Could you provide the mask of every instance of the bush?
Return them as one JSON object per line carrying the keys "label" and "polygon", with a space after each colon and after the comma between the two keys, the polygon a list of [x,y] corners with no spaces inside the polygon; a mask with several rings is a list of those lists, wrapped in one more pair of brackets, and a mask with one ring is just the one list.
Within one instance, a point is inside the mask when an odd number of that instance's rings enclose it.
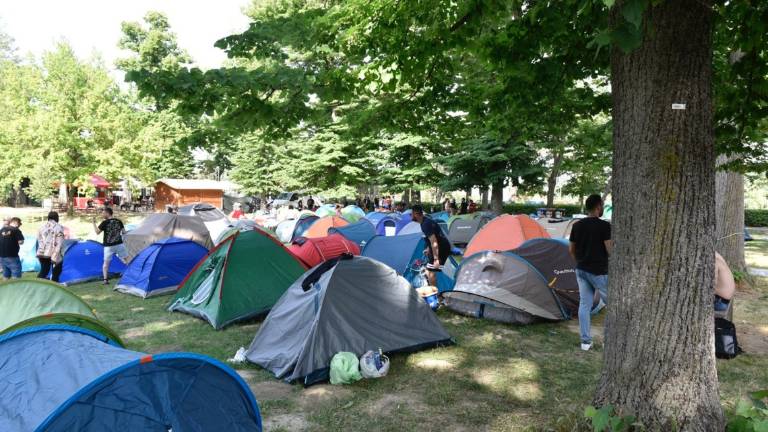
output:
{"label": "bush", "polygon": [[729,419],[727,427],[727,432],[758,432],[768,430],[768,407],[765,402],[768,397],[768,390],[764,390],[749,394],[749,400],[741,400],[737,406],[734,414]]}
{"label": "bush", "polygon": [[768,227],[768,210],[764,209],[760,210],[756,209],[745,209],[745,225],[749,227]]}

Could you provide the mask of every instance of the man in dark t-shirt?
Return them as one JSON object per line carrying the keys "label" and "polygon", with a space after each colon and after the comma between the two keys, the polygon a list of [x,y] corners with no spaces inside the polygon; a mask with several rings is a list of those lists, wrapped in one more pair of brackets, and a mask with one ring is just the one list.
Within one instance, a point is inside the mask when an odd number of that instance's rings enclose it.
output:
{"label": "man in dark t-shirt", "polygon": [[20,278],[22,269],[19,255],[20,247],[24,242],[24,236],[20,230],[21,220],[17,217],[13,217],[0,230],[0,262],[2,265],[3,275],[4,279]]}
{"label": "man in dark t-shirt", "polygon": [[123,243],[123,235],[125,231],[123,223],[118,219],[113,217],[113,210],[106,206],[102,211],[102,222],[97,226],[94,218],[93,224],[96,234],[103,233],[104,257],[102,272],[103,272],[103,284],[107,285],[109,282],[108,278],[109,274],[109,267],[112,259],[115,255],[124,262],[127,257],[127,252]]}
{"label": "man in dark t-shirt", "polygon": [[[445,236],[439,225],[432,219],[424,216],[423,206],[415,204],[412,208],[412,220],[420,224],[422,232],[426,239],[428,245],[426,252],[429,262],[429,266],[432,270],[438,270],[446,262],[450,255],[451,251],[451,246],[450,242]],[[436,286],[436,276],[434,271],[429,271],[427,274],[428,279],[431,286]]]}
{"label": "man in dark t-shirt", "polygon": [[582,350],[587,351],[592,347],[591,328],[591,313],[595,292],[599,293],[600,299],[607,304],[607,292],[609,255],[612,249],[611,224],[599,218],[603,215],[603,202],[600,195],[595,194],[588,197],[585,203],[585,208],[589,217],[580,220],[574,224],[570,235],[570,244],[569,251],[577,262],[576,273],[580,296],[580,302],[578,314]]}

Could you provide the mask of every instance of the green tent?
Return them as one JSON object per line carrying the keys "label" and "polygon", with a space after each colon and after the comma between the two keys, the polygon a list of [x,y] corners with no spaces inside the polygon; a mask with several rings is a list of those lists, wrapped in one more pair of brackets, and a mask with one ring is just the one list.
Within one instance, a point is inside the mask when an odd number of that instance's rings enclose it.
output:
{"label": "green tent", "polygon": [[17,279],[0,283],[0,332],[23,321],[43,315],[53,313],[71,313],[96,318],[92,308],[76,295],[60,285],[46,280],[38,279]]}
{"label": "green tent", "polygon": [[251,318],[268,312],[289,286],[305,272],[305,267],[277,240],[261,230],[238,232],[225,239],[209,252],[208,256],[195,267],[181,284],[168,310],[184,312],[201,318],[211,323],[215,329],[220,329],[234,322]]}
{"label": "green tent", "polygon": [[3,330],[0,334],[8,333],[28,327],[43,325],[65,325],[77,327],[93,331],[102,335],[119,345],[123,347],[125,346],[123,342],[114,330],[110,328],[104,323],[96,318],[85,315],[70,313],[49,313],[41,315],[22,321]]}
{"label": "green tent", "polygon": [[472,220],[482,214],[479,211],[474,213],[468,213],[464,214],[454,215],[449,218],[447,222],[448,227],[450,227],[454,220]]}

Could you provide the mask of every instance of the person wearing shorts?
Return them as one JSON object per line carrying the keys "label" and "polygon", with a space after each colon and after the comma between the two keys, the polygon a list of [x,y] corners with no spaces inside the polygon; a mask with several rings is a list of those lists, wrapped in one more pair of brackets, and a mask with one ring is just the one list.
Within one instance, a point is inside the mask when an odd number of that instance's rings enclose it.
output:
{"label": "person wearing shorts", "polygon": [[106,207],[101,211],[102,222],[97,225],[95,218],[93,223],[96,234],[103,234],[104,256],[102,271],[103,277],[103,285],[109,285],[109,267],[114,256],[116,256],[124,262],[127,256],[127,252],[123,243],[123,235],[125,232],[124,224],[118,219],[113,217],[113,209]]}

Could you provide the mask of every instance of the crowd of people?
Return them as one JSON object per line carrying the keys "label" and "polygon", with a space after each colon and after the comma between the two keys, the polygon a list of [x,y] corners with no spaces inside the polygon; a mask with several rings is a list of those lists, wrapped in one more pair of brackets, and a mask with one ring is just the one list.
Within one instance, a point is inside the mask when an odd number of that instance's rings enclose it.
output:
{"label": "crowd of people", "polygon": [[[47,219],[38,230],[36,238],[36,256],[41,267],[36,277],[43,279],[49,279],[54,282],[59,282],[64,266],[66,230],[60,221],[58,212],[52,211],[47,214]],[[104,249],[102,273],[104,285],[109,284],[109,266],[115,255],[125,263],[127,256],[127,252],[123,243],[123,237],[125,230],[123,222],[115,217],[112,208],[104,207],[101,212],[101,222],[97,223],[95,216],[92,222],[94,231],[97,235],[102,234],[102,242]],[[10,279],[21,278],[22,268],[20,253],[21,247],[25,243],[25,238],[21,230],[22,222],[17,216],[5,220],[0,231],[0,263],[2,267],[4,280]]]}

